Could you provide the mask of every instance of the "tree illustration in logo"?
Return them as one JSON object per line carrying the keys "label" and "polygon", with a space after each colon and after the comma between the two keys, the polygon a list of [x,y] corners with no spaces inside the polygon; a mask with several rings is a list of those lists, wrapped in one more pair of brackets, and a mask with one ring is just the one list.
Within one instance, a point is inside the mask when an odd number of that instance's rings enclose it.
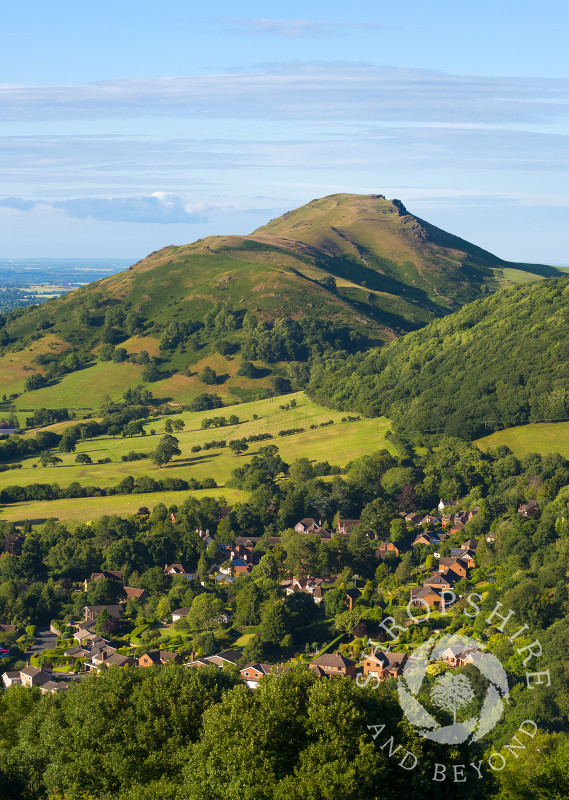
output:
{"label": "tree illustration in logo", "polygon": [[474,699],[475,695],[469,680],[464,674],[458,674],[446,673],[438,678],[430,693],[431,698],[435,705],[444,710],[453,714],[453,724],[456,724],[457,711],[465,706]]}

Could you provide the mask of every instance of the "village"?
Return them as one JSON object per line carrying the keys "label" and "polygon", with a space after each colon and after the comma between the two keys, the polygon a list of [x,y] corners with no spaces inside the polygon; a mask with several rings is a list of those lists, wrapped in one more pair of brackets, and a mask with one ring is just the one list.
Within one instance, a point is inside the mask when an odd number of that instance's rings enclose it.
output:
{"label": "village", "polygon": [[[230,647],[208,655],[176,649],[141,647],[141,641],[122,635],[120,643],[114,636],[124,622],[126,604],[131,600],[142,605],[150,596],[144,589],[124,585],[122,570],[104,570],[85,577],[80,591],[86,592],[101,580],[112,586],[118,601],[111,604],[84,604],[82,620],[69,620],[66,626],[54,622],[49,629],[56,647],[29,658],[26,667],[4,672],[1,679],[5,689],[13,685],[37,686],[42,693],[55,693],[66,690],[87,675],[111,668],[165,667],[174,664],[196,669],[212,667],[237,671],[245,684],[253,690],[265,676],[291,669],[301,663],[319,678],[346,676],[353,679],[370,677],[380,682],[400,676],[407,661],[409,648],[404,646],[398,651],[368,639],[355,660],[338,651],[340,637],[311,654],[296,654],[277,663],[246,661],[242,647]],[[464,532],[466,524],[479,512],[477,507],[467,512],[450,510],[454,504],[441,500],[439,508],[440,517],[401,512],[400,517],[412,533],[407,543],[373,542],[373,554],[378,563],[398,557],[416,547],[428,550],[424,566],[433,566],[430,576],[410,588],[408,608],[414,608],[417,617],[426,611],[444,614],[460,596],[460,583],[468,580],[476,565],[477,539],[467,539],[451,549],[448,556],[441,555],[437,549],[446,540]],[[262,537],[237,537],[233,544],[218,544],[219,558],[203,580],[180,563],[165,564],[163,575],[199,582],[204,591],[215,584],[229,587],[242,576],[249,576],[261,558],[255,547]],[[297,575],[279,581],[279,593],[285,598],[295,595],[307,595],[317,608],[323,608],[326,594],[338,586],[338,576]],[[326,529],[314,518],[303,518],[294,527],[295,533],[328,541],[348,539],[354,530],[361,528],[360,519],[339,519],[335,530]],[[457,645],[446,649],[441,658],[448,667],[454,668],[474,662],[482,653]],[[358,587],[355,575],[354,585],[343,589],[342,603],[347,612],[356,610],[367,585]],[[186,619],[192,610],[190,606],[174,609],[162,623],[164,629]],[[538,513],[538,504],[534,501],[518,507],[519,515],[530,517]],[[231,613],[220,609],[213,621],[220,626],[231,624]],[[209,532],[199,529],[197,533],[206,547],[216,542]],[[264,539],[269,551],[281,543],[281,536],[269,536]],[[51,663],[48,656],[53,652],[57,662],[67,664],[66,670]],[[16,631],[16,626],[2,625],[2,631]],[[489,533],[485,540],[490,543],[493,538]],[[227,514],[232,509],[224,508],[221,514]]]}

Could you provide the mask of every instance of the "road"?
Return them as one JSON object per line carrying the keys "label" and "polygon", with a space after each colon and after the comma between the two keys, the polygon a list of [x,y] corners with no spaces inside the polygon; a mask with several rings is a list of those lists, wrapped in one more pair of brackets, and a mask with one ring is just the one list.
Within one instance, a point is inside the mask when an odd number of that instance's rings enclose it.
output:
{"label": "road", "polygon": [[30,656],[39,654],[46,650],[55,648],[57,642],[58,636],[50,632],[49,628],[40,628],[36,630],[36,637],[32,646],[25,652],[25,656],[29,659]]}

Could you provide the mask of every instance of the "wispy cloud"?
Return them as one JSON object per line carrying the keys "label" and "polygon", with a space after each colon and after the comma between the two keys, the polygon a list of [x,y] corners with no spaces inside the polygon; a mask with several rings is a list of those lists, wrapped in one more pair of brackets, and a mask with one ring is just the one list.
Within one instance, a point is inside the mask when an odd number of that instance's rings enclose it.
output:
{"label": "wispy cloud", "polygon": [[320,21],[305,19],[238,18],[223,18],[217,21],[227,26],[226,32],[260,36],[306,37],[315,38],[340,36],[350,30],[376,30],[388,27],[372,23],[360,23]]}
{"label": "wispy cloud", "polygon": [[193,211],[182,197],[171,193],[157,192],[148,196],[99,198],[91,197],[72,199],[61,201],[31,201],[13,197],[0,200],[0,206],[27,212],[41,206],[63,211],[70,217],[81,219],[91,219],[108,222],[147,223],[172,224],[179,223],[196,224],[209,222],[207,217]]}
{"label": "wispy cloud", "polygon": [[390,122],[513,124],[555,121],[569,117],[569,79],[512,78],[451,75],[427,70],[390,68],[366,64],[309,62],[303,63],[265,65],[248,72],[236,71],[219,74],[109,81],[79,86],[0,86],[0,118],[15,120],[48,119],[81,119],[142,116],[171,114],[189,117],[317,121],[361,120]]}

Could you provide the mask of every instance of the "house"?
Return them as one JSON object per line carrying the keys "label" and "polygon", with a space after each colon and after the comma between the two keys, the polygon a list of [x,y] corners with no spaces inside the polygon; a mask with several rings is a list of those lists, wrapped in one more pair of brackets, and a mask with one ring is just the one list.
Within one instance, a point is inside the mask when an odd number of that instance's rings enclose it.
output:
{"label": "house", "polygon": [[520,504],[518,508],[518,513],[527,518],[535,518],[539,513],[539,502],[535,500],[531,500],[524,504]]}
{"label": "house", "polygon": [[99,646],[93,646],[90,652],[90,661],[93,666],[97,667],[109,659],[110,656],[117,652],[117,649],[107,644],[103,644]]}
{"label": "house", "polygon": [[63,691],[67,690],[69,687],[65,683],[48,680],[47,682],[40,686],[40,690],[43,695],[48,693],[55,694],[56,692]]}
{"label": "house", "polygon": [[106,610],[110,618],[116,621],[120,621],[124,613],[124,609],[122,605],[103,605],[85,606],[84,613],[84,618],[86,622],[95,621],[103,610]]}
{"label": "house", "polygon": [[383,681],[390,677],[397,677],[401,674],[407,658],[406,654],[402,653],[396,653],[389,651],[379,651],[366,656],[363,662],[363,672],[364,676],[370,675]]}
{"label": "house", "polygon": [[446,648],[440,655],[441,660],[445,662],[449,667],[455,667],[459,666],[460,662],[460,657],[464,650],[464,645],[456,644],[458,645],[452,645]]}
{"label": "house", "polygon": [[105,570],[100,572],[92,573],[89,579],[84,579],[84,590],[87,591],[89,581],[90,582],[97,582],[103,578],[116,581],[123,582],[123,572],[120,570]]}
{"label": "house", "polygon": [[172,612],[172,621],[175,622],[183,618],[187,617],[190,611],[190,607],[182,607]]}
{"label": "house", "polygon": [[441,522],[440,518],[435,517],[431,515],[427,515],[420,519],[419,525],[433,525],[440,524]]}
{"label": "house", "polygon": [[159,652],[160,662],[163,666],[169,663],[183,664],[183,658],[177,653],[163,650]]}
{"label": "house", "polygon": [[450,557],[453,559],[459,559],[465,563],[469,569],[475,568],[475,561],[474,559],[475,551],[470,550],[466,550],[461,547],[459,548],[452,548]]}
{"label": "house", "polygon": [[89,656],[90,652],[89,648],[80,646],[77,646],[63,652],[65,656],[71,656],[75,658],[81,658]]}
{"label": "house", "polygon": [[236,665],[242,657],[241,651],[233,649],[230,649],[208,657],[205,659],[208,663],[213,664],[221,668],[232,665]]}
{"label": "house", "polygon": [[436,589],[451,589],[456,583],[462,579],[462,576],[457,573],[452,569],[447,569],[444,573],[434,572],[423,584],[423,586],[429,586]]}
{"label": "house", "polygon": [[233,506],[228,506],[226,507],[219,507],[217,510],[217,515],[219,519],[223,519],[229,515],[233,509]]}
{"label": "house", "polygon": [[[332,539],[332,531],[331,531],[320,526],[317,526],[311,533],[318,536],[322,539]],[[348,533],[337,533],[336,536],[343,538],[349,538],[350,534]]]}
{"label": "house", "polygon": [[141,667],[159,666],[169,663],[175,663],[179,664],[183,663],[183,658],[176,653],[158,650],[150,650],[138,658],[138,665]]}
{"label": "house", "polygon": [[396,556],[399,556],[401,551],[396,545],[391,542],[381,542],[378,549],[377,548],[374,552],[375,557],[383,559],[389,552]]}
{"label": "house", "polygon": [[28,666],[20,671],[20,677],[21,685],[30,687],[36,685],[40,686],[42,685],[51,679],[50,675],[39,668],[31,666]]}
{"label": "house", "polygon": [[469,567],[467,562],[461,558],[445,557],[439,558],[438,571],[444,574],[450,569],[462,578],[467,578],[469,571]]}
{"label": "house", "polygon": [[411,546],[420,545],[425,545],[429,546],[439,544],[440,540],[437,535],[430,531],[425,531],[418,535],[413,542]]}
{"label": "house", "polygon": [[294,530],[299,533],[308,533],[312,532],[315,528],[319,527],[319,523],[318,523],[312,518],[304,518],[295,525]]}
{"label": "house", "polygon": [[16,685],[21,685],[21,679],[19,671],[11,671],[9,672],[5,672],[2,677],[2,680],[5,688],[9,688],[9,686]]}
{"label": "house", "polygon": [[21,555],[23,545],[25,541],[25,537],[16,533],[12,533],[5,536],[3,547],[4,552],[14,556],[17,556]]}
{"label": "house", "polygon": [[205,545],[208,546],[214,541],[213,537],[210,535],[209,530],[204,531],[201,529],[197,529],[196,532]]}
{"label": "house", "polygon": [[337,530],[337,534],[348,534],[348,535],[352,533],[353,528],[361,524],[361,519],[338,519]]}
{"label": "house", "polygon": [[252,565],[241,558],[236,558],[231,561],[233,569],[234,575],[246,574],[250,574],[253,568]]}
{"label": "house", "polygon": [[246,664],[240,671],[241,676],[248,688],[257,689],[260,681],[265,676],[271,674],[278,674],[286,671],[290,671],[290,667],[283,664],[278,665],[270,664],[266,664],[257,662]]}
{"label": "house", "polygon": [[138,660],[138,665],[141,667],[149,667],[161,664],[160,663],[160,655],[158,650],[152,650],[140,656]]}
{"label": "house", "polygon": [[286,595],[290,595],[299,592],[309,594],[313,599],[316,604],[320,604],[324,595],[323,590],[330,587],[325,585],[327,580],[323,578],[314,578],[309,577],[305,578],[295,578],[291,581],[282,582],[281,584],[286,591]]}
{"label": "house", "polygon": [[478,663],[483,659],[487,658],[489,654],[481,651],[475,648],[470,648],[463,651],[459,659],[460,666],[464,666],[468,664],[474,664]]}
{"label": "house", "polygon": [[352,611],[355,603],[361,597],[362,593],[359,589],[355,588],[351,588],[346,591],[345,602],[347,606],[349,611]]}
{"label": "house", "polygon": [[74,637],[73,635],[74,640],[78,642],[80,646],[84,646],[88,644],[92,644],[95,639],[99,638],[97,634],[92,631],[86,628],[80,628],[75,632]]}
{"label": "house", "polygon": [[137,662],[134,658],[121,655],[118,653],[114,653],[105,660],[104,664],[110,667],[115,666],[123,668],[124,667],[130,667],[135,666]]}
{"label": "house", "polygon": [[12,632],[17,631],[17,626],[15,625],[0,623],[0,632]]}
{"label": "house", "polygon": [[124,586],[123,588],[126,596],[126,600],[132,599],[136,599],[141,602],[145,602],[150,596],[145,590],[138,588],[134,587],[130,587]]}
{"label": "house", "polygon": [[455,520],[450,528],[449,533],[451,535],[455,535],[453,534],[459,533],[465,530],[465,525],[463,522]]}
{"label": "house", "polygon": [[326,654],[326,653],[310,661],[309,668],[319,677],[324,677],[349,676],[355,678],[356,672],[356,666],[355,662],[338,654]]}
{"label": "house", "polygon": [[469,539],[460,545],[461,549],[469,551],[476,552],[476,551],[478,544],[478,540],[476,539]]}
{"label": "house", "polygon": [[180,575],[188,579],[193,579],[194,574],[189,572],[183,565],[179,563],[173,564],[166,564],[164,568],[164,574],[173,576]]}
{"label": "house", "polygon": [[440,591],[433,587],[428,585],[418,587],[411,587],[410,598],[410,602],[413,606],[434,608],[437,610],[444,610],[444,603]]}
{"label": "house", "polygon": [[409,512],[404,518],[406,522],[411,524],[416,527],[420,526],[421,522],[421,516],[413,512]]}
{"label": "house", "polygon": [[446,501],[441,498],[439,501],[438,508],[439,511],[443,511],[444,509],[448,507],[452,507],[457,505],[457,502],[454,500],[450,500]]}

